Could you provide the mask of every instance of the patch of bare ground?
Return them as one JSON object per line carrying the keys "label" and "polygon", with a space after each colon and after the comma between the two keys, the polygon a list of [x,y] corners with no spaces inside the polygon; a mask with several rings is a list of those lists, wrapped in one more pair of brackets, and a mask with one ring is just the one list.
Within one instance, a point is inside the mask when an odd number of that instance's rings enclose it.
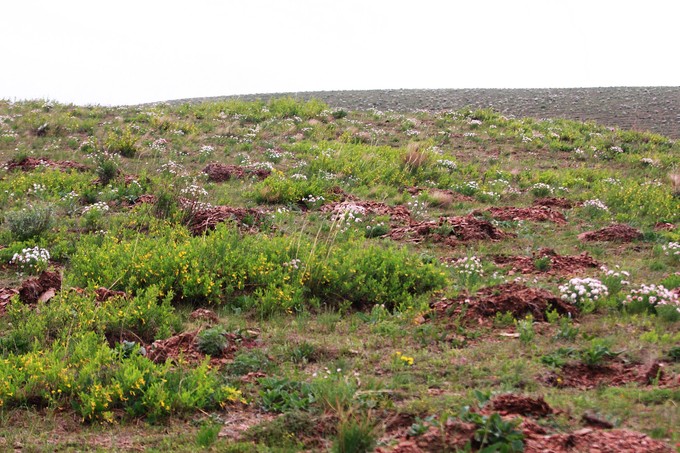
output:
{"label": "patch of bare ground", "polygon": [[10,160],[6,165],[7,170],[13,170],[18,169],[24,171],[30,171],[42,166],[45,167],[56,168],[62,170],[74,169],[80,171],[84,171],[88,170],[88,167],[79,163],[71,161],[54,161],[48,158],[42,157],[38,158],[30,157],[26,157],[20,160]]}
{"label": "patch of bare ground", "polygon": [[545,289],[533,288],[517,283],[512,282],[481,289],[475,295],[469,296],[462,295],[453,299],[443,299],[432,304],[431,308],[438,317],[453,318],[462,318],[481,325],[490,323],[497,313],[503,313],[510,312],[516,318],[531,314],[538,321],[546,321],[545,312],[551,308],[557,310],[560,314],[575,317],[577,313],[575,307],[566,303]]}
{"label": "patch of bare ground", "polygon": [[476,200],[474,198],[448,189],[426,188],[414,186],[406,188],[406,191],[410,194],[414,196],[418,195],[422,192],[426,192],[432,197],[436,200],[439,199],[448,201],[448,203],[459,202],[473,202]]}
{"label": "patch of bare ground", "polygon": [[566,219],[562,213],[546,206],[536,206],[534,207],[519,208],[517,207],[492,207],[482,210],[475,210],[472,214],[478,216],[488,214],[493,218],[498,220],[511,221],[527,220],[534,221],[550,221],[556,223],[562,224],[566,223]]}
{"label": "patch of bare ground", "polygon": [[570,209],[577,204],[565,198],[555,197],[545,197],[543,198],[538,198],[534,200],[533,205],[536,206],[552,207],[555,208]]}
{"label": "patch of bare ground", "polygon": [[[182,361],[194,364],[200,363],[207,357],[198,349],[197,336],[200,332],[200,329],[175,335],[165,340],[158,340],[152,343],[147,349],[147,357],[156,363],[163,363],[168,360],[178,361],[181,357]],[[227,341],[227,347],[219,357],[211,357],[210,364],[214,366],[221,366],[230,362],[236,352],[242,349],[252,349],[258,345],[257,337],[259,333],[253,330],[249,330],[244,333],[225,333],[224,335]]]}
{"label": "patch of bare ground", "polygon": [[640,385],[651,385],[674,388],[680,387],[680,377],[665,371],[666,364],[662,362],[656,362],[651,365],[628,363],[617,361],[612,362],[594,366],[589,366],[580,362],[568,363],[556,371],[551,371],[539,376],[539,380],[551,386],[562,388],[566,387],[582,389],[591,389],[601,386],[620,386],[635,382]]}
{"label": "patch of bare ground", "polygon": [[21,301],[28,304],[47,301],[51,298],[61,289],[62,279],[59,272],[44,271],[37,277],[26,279],[22,284],[19,290],[19,296]]}
{"label": "patch of bare ground", "polygon": [[216,182],[223,182],[232,179],[242,179],[246,177],[254,176],[258,179],[262,180],[266,178],[271,174],[271,170],[260,168],[254,168],[236,165],[229,165],[217,163],[210,163],[202,171],[207,174],[209,181]]}
{"label": "patch of bare ground", "polygon": [[217,206],[204,209],[197,210],[193,212],[188,224],[190,231],[195,235],[199,235],[214,229],[220,223],[231,221],[237,222],[239,229],[249,231],[257,231],[257,226],[264,218],[264,213],[258,209],[223,206]]}
{"label": "patch of bare ground", "polygon": [[553,410],[542,397],[534,398],[522,395],[514,394],[503,394],[495,397],[491,402],[491,406],[493,410],[503,415],[515,414],[519,415],[539,417],[544,417],[553,414]]}
{"label": "patch of bare ground", "polygon": [[407,226],[392,229],[386,236],[394,240],[416,243],[420,243],[427,239],[436,242],[440,242],[450,246],[454,246],[464,242],[482,240],[496,241],[510,237],[514,237],[514,234],[502,231],[486,220],[480,219],[472,215],[460,217],[442,217],[437,221],[413,222]]}
{"label": "patch of bare ground", "polygon": [[642,238],[642,234],[641,231],[624,224],[613,224],[613,225],[594,231],[590,231],[579,234],[578,238],[583,241],[599,241],[622,242],[631,242]]}
{"label": "patch of bare ground", "polygon": [[[523,274],[542,273],[550,275],[570,275],[578,273],[590,268],[597,268],[602,265],[586,252],[573,256],[557,254],[554,250],[547,248],[542,248],[538,252],[534,252],[531,256],[513,256],[497,255],[492,257],[493,261],[497,264],[503,267],[511,267],[510,275],[518,272]],[[545,259],[550,261],[543,270],[536,268],[536,260]]]}
{"label": "patch of bare ground", "polygon": [[555,453],[572,452],[605,453],[669,453],[673,450],[666,444],[660,441],[654,440],[642,433],[622,429],[610,430],[584,428],[573,432],[548,435],[529,429],[524,429],[525,439],[525,453]]}

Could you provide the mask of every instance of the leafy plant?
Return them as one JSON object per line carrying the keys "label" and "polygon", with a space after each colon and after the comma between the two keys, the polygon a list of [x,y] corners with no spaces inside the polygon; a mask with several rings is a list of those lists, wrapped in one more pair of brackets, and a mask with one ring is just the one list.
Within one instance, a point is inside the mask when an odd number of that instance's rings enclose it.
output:
{"label": "leafy plant", "polygon": [[197,336],[197,345],[199,350],[205,354],[214,357],[220,357],[228,347],[228,341],[226,337],[226,330],[221,326],[217,326],[201,331]]}
{"label": "leafy plant", "polygon": [[54,224],[53,207],[50,205],[30,205],[19,210],[9,211],[5,214],[5,222],[12,235],[19,240],[27,240],[40,235],[49,229]]}

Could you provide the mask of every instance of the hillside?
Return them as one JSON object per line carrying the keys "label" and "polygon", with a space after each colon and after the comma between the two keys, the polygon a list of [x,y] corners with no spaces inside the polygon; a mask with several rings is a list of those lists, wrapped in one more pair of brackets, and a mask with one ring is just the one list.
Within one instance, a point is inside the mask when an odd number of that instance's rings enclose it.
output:
{"label": "hillside", "polygon": [[680,442],[680,272],[680,143],[663,135],[561,119],[514,118],[490,109],[426,110],[352,110],[315,100],[275,99],[252,102],[229,100],[120,107],[79,107],[39,101],[0,104],[0,446],[37,451],[192,451],[251,452],[326,451],[347,452],[542,451],[669,452]]}

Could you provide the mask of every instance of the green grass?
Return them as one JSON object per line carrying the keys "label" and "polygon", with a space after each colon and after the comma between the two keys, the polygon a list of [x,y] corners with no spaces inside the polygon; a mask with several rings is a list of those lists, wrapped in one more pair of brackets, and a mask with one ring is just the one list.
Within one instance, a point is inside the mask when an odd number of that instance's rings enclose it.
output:
{"label": "green grass", "polygon": [[[575,431],[584,412],[594,412],[618,427],[641,431],[672,444],[679,442],[676,388],[636,383],[583,390],[550,386],[542,377],[567,363],[582,361],[594,367],[613,360],[649,365],[660,359],[667,377],[680,373],[676,351],[680,336],[680,322],[651,308],[634,313],[622,308],[626,295],[643,283],[678,287],[677,258],[664,253],[663,245],[680,241],[680,230],[657,230],[657,222],[680,222],[680,199],[672,179],[680,154],[680,145],[662,136],[564,120],[508,119],[490,110],[431,113],[335,112],[321,102],[281,99],[266,103],[225,102],[117,108],[0,101],[0,159],[3,163],[28,157],[84,163],[85,171],[42,166],[30,171],[0,169],[0,286],[17,289],[25,279],[10,259],[35,246],[50,251],[49,269],[63,274],[63,289],[49,300],[29,306],[14,297],[0,314],[0,434],[5,446],[30,445],[32,451],[130,450],[169,451],[368,451],[375,445],[389,448],[394,418],[412,419],[417,432],[444,425],[449,417],[474,423],[477,430],[469,444],[477,448],[503,442],[519,449],[521,435],[491,412],[480,417],[464,409],[480,404],[479,396],[510,392],[540,396],[561,413],[538,421],[551,433]],[[549,324],[502,312],[484,322],[431,309],[441,299],[470,297],[480,289],[513,280],[560,295],[559,287],[578,275],[609,282],[611,294],[571,321],[551,312]],[[562,210],[567,223],[484,219],[511,236],[499,241],[443,242],[458,233],[451,227],[433,226],[428,237],[386,238],[408,224],[365,206],[409,208],[413,223],[464,215],[493,206],[528,207],[540,196],[564,197],[577,206]],[[627,286],[596,267],[571,275],[561,274],[536,252],[547,246],[561,255],[589,254],[609,269],[630,272]],[[229,219],[197,237],[190,233],[191,216],[203,208],[219,205],[260,210],[260,218]],[[209,163],[274,168],[271,177],[209,182],[202,170]],[[625,223],[642,231],[642,239],[628,243],[582,242],[577,235],[615,223]],[[150,359],[151,342],[197,330],[197,341],[176,360]],[[532,273],[524,274],[495,263],[497,254],[530,257]],[[190,316],[197,307],[215,311],[217,323]],[[127,294],[102,301],[95,295],[101,287]],[[577,205],[599,199],[607,210]],[[202,361],[201,350],[215,356],[211,363]],[[474,256],[479,261],[469,273],[463,272]]]}

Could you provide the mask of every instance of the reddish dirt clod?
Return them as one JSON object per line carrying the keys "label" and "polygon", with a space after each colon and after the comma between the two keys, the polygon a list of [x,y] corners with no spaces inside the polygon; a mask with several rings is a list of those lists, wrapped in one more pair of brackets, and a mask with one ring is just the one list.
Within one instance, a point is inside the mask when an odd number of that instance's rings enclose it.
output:
{"label": "reddish dirt clod", "polygon": [[24,281],[19,291],[20,299],[22,302],[30,304],[35,303],[45,294],[49,292],[53,292],[55,293],[61,289],[61,275],[57,272],[44,271],[38,278],[30,278]]}
{"label": "reddish dirt clod", "polygon": [[214,311],[207,309],[200,308],[195,310],[191,313],[190,317],[195,320],[206,320],[212,323],[216,323],[219,322],[219,317]]}
{"label": "reddish dirt clod", "polygon": [[[574,274],[588,268],[598,268],[601,264],[585,252],[575,256],[561,255],[557,254],[554,250],[548,248],[544,248],[530,256],[493,256],[494,263],[504,266],[511,266],[514,271],[524,274],[539,273],[545,273],[550,275],[565,274]],[[542,271],[536,268],[535,261],[544,258],[549,258],[550,262],[546,269]]]}
{"label": "reddish dirt clod", "polygon": [[248,176],[254,176],[261,180],[266,178],[271,174],[271,170],[259,168],[251,168],[243,166],[233,165],[228,165],[217,163],[210,163],[202,171],[207,174],[210,181],[217,182],[221,182],[233,179],[241,179]]}
{"label": "reddish dirt clod", "polygon": [[583,389],[591,389],[601,386],[620,386],[632,383],[645,386],[654,384],[663,387],[680,387],[677,377],[661,371],[662,364],[656,363],[651,365],[624,363],[617,361],[611,361],[597,366],[588,366],[579,362],[566,364],[558,370],[539,377],[544,383],[557,387],[569,387]]}
{"label": "reddish dirt clod", "polygon": [[[205,358],[204,354],[198,350],[196,338],[200,330],[186,332],[176,335],[164,340],[158,340],[152,343],[147,349],[147,357],[157,363],[162,363],[168,360],[176,360],[181,356],[183,360],[194,364],[202,362]],[[226,333],[226,337],[228,344],[226,351],[224,351],[221,357],[212,357],[210,361],[211,365],[216,366],[220,366],[228,363],[236,351],[242,348],[254,348],[257,342],[252,338],[233,333]]]}
{"label": "reddish dirt clod", "polygon": [[392,239],[416,243],[422,242],[427,239],[437,242],[441,242],[447,245],[454,246],[463,242],[479,240],[490,240],[495,241],[514,236],[514,234],[505,232],[495,227],[488,221],[470,215],[462,217],[442,217],[437,221],[413,222],[407,226],[393,229],[386,235]]}
{"label": "reddish dirt clod", "polygon": [[579,234],[578,238],[583,241],[606,241],[627,242],[631,242],[642,238],[642,233],[636,229],[624,224],[615,224],[596,231],[590,231]]}
{"label": "reddish dirt clod", "polygon": [[533,206],[540,206],[558,208],[569,209],[576,205],[575,203],[569,200],[564,198],[550,197],[544,198],[539,198],[533,201]]}
{"label": "reddish dirt clod", "polygon": [[88,170],[88,167],[79,163],[71,161],[53,161],[47,158],[41,157],[42,158],[26,157],[18,161],[11,160],[7,164],[7,169],[10,170],[19,169],[23,171],[30,171],[40,166],[56,168],[61,170],[74,169],[80,171],[84,171]]}
{"label": "reddish dirt clod", "polygon": [[515,207],[492,207],[482,210],[473,211],[473,215],[481,215],[488,214],[495,219],[507,221],[527,220],[534,221],[549,221],[562,224],[566,223],[566,219],[562,213],[545,206],[538,206],[536,207],[519,208]]}
{"label": "reddish dirt clod", "polygon": [[199,235],[209,230],[213,230],[217,224],[231,220],[237,221],[240,228],[247,230],[257,230],[255,226],[249,226],[244,223],[245,220],[250,220],[255,225],[261,221],[263,217],[263,213],[259,210],[247,208],[238,208],[226,206],[218,206],[210,208],[199,210],[193,213],[188,225],[193,235]]}
{"label": "reddish dirt clod", "polygon": [[510,312],[516,319],[530,313],[537,321],[545,321],[545,311],[551,307],[564,315],[575,317],[577,313],[575,307],[566,303],[546,290],[528,287],[517,283],[506,283],[501,285],[484,288],[479,291],[473,296],[460,296],[454,299],[445,299],[432,305],[433,310],[441,315],[452,317],[463,315],[467,319],[482,323],[487,322],[498,313]]}
{"label": "reddish dirt clod", "polygon": [[540,417],[544,417],[553,413],[552,409],[545,401],[543,397],[533,398],[525,396],[513,394],[505,394],[495,397],[491,402],[492,408],[503,415],[513,414],[522,415],[530,415]]}
{"label": "reddish dirt clod", "polygon": [[125,298],[129,295],[123,291],[118,291],[110,290],[101,286],[100,288],[95,289],[95,293],[96,301],[103,302],[111,298],[116,297],[120,297]]}

